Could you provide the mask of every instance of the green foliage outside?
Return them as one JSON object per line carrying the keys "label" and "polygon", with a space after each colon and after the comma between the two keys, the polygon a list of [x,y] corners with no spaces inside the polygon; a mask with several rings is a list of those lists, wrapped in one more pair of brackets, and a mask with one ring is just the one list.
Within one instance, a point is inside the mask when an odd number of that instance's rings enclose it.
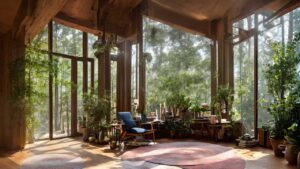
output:
{"label": "green foliage outside", "polygon": [[160,104],[166,103],[168,107],[176,106],[177,107],[183,107],[183,105],[175,105],[179,103],[178,99],[191,102],[198,105],[202,103],[210,103],[211,99],[210,95],[211,81],[210,44],[208,40],[200,36],[193,35],[152,20],[144,17],[144,51],[151,54],[153,59],[147,59],[147,70],[146,83],[147,87],[146,91],[147,107],[147,112],[152,112],[159,109]]}

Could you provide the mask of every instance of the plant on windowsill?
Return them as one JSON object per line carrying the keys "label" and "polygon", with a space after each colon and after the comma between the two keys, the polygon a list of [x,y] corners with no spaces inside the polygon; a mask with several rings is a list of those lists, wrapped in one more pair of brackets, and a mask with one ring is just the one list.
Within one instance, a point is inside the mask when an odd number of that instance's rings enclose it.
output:
{"label": "plant on windowsill", "polygon": [[273,96],[273,101],[270,101],[270,108],[268,108],[269,113],[273,116],[274,120],[270,131],[270,135],[272,147],[274,151],[275,156],[283,156],[283,152],[278,149],[278,144],[282,143],[285,133],[288,127],[293,123],[293,119],[291,114],[293,114],[293,107],[295,100],[291,99],[292,98],[290,94],[295,87],[297,83],[298,72],[297,71],[297,67],[300,62],[300,55],[297,51],[297,47],[300,41],[300,33],[296,33],[293,40],[284,45],[280,42],[271,42],[272,51],[273,53],[271,57],[272,62],[269,64],[267,64],[267,68],[264,73],[267,80],[267,85],[269,94]]}
{"label": "plant on windowsill", "polygon": [[232,120],[232,115],[231,110],[233,101],[234,93],[232,89],[229,85],[222,85],[218,87],[218,88],[216,96],[213,98],[212,107],[214,108],[214,112],[218,117],[219,122],[222,117],[222,114],[224,114],[224,118],[231,122]]}

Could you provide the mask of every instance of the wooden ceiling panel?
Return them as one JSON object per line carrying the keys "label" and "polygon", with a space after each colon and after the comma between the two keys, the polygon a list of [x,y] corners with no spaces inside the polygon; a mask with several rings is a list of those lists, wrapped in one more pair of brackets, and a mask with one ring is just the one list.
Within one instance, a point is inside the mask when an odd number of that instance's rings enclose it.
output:
{"label": "wooden ceiling panel", "polygon": [[95,0],[69,0],[66,4],[61,11],[62,12],[66,14],[71,17],[76,18],[79,20],[92,20],[93,16],[93,6],[95,2]]}
{"label": "wooden ceiling panel", "polygon": [[171,0],[152,0],[152,1],[169,10],[171,10],[198,20],[213,20],[218,19],[224,16],[227,12],[233,5],[238,3],[242,3],[244,1],[238,0],[240,1],[232,0],[226,0],[226,4],[224,0],[175,0],[177,1]]}
{"label": "wooden ceiling panel", "polygon": [[2,0],[0,4],[0,33],[4,33],[11,29],[12,27],[17,13],[22,0]]}

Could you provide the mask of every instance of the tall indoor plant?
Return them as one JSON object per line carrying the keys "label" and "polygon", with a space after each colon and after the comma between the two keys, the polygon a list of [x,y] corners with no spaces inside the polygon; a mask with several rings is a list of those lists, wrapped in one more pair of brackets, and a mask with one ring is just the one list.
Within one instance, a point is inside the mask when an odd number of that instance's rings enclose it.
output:
{"label": "tall indoor plant", "polygon": [[108,97],[105,95],[101,97],[99,97],[95,94],[84,94],[84,98],[83,105],[86,116],[87,121],[86,119],[87,126],[89,130],[93,131],[95,138],[101,142],[104,141],[104,137],[107,132],[108,125],[106,121],[106,115],[107,117],[110,113],[110,106]]}
{"label": "tall indoor plant", "polygon": [[272,63],[268,64],[265,72],[265,76],[267,80],[268,92],[273,97],[273,101],[270,102],[270,106],[268,109],[269,113],[273,116],[274,120],[271,130],[270,136],[273,149],[276,156],[283,156],[282,152],[278,148],[278,144],[282,142],[286,129],[292,124],[291,118],[291,114],[292,106],[288,100],[290,92],[295,86],[297,83],[297,75],[298,77],[297,67],[300,62],[300,57],[298,52],[297,54],[297,44],[299,44],[300,38],[300,34],[297,33],[292,41],[288,42],[286,46],[280,42],[271,42],[272,53],[271,59]]}

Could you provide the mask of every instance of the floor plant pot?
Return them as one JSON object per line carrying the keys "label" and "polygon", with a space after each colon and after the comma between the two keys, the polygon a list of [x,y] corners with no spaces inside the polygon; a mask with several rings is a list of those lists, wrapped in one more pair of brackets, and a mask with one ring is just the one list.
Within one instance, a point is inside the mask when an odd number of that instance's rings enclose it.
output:
{"label": "floor plant pot", "polygon": [[277,157],[283,157],[284,155],[282,151],[279,147],[279,145],[283,143],[283,140],[282,139],[278,139],[270,138],[271,143],[273,151],[274,151],[274,155]]}
{"label": "floor plant pot", "polygon": [[83,136],[83,141],[88,141],[88,129],[85,127],[83,127],[81,128]]}
{"label": "floor plant pot", "polygon": [[288,163],[292,165],[296,165],[297,163],[298,154],[300,151],[300,147],[296,145],[290,144],[289,143],[286,147],[285,152],[285,158],[288,162]]}

